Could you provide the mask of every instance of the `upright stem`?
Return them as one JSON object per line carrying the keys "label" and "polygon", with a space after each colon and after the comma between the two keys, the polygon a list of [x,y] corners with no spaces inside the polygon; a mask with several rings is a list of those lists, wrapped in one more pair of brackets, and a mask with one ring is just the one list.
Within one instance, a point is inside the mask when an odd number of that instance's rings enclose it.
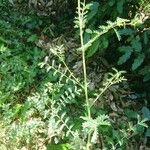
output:
{"label": "upright stem", "polygon": [[[85,55],[85,51],[83,37],[83,12],[81,12],[81,2],[82,1],[78,0],[78,8],[79,22],[80,38],[81,47],[82,53],[83,69],[84,77],[84,89],[85,95],[86,105],[87,113],[89,120],[91,117],[91,113],[89,100],[88,95],[88,90],[87,75],[86,68]],[[86,146],[86,150],[90,150],[91,144],[90,139],[91,141],[91,133],[88,133],[88,137]],[[84,3],[85,5],[85,0],[83,1]]]}
{"label": "upright stem", "polygon": [[83,67],[84,79],[84,88],[85,96],[87,111],[88,117],[91,118],[90,106],[88,96],[88,90],[87,75],[86,69],[85,54],[84,44],[83,37],[83,26],[82,17],[83,17],[80,11],[81,11],[80,4],[80,0],[78,0],[78,8],[79,22],[80,35],[80,39],[82,54]]}

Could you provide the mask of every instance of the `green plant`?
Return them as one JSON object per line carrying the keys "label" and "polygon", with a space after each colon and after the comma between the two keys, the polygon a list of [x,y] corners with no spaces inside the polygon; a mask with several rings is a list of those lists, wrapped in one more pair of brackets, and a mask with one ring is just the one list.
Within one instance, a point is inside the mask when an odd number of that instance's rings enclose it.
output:
{"label": "green plant", "polygon": [[[119,61],[126,62],[131,52],[125,50],[129,47],[132,48],[132,54],[136,53],[137,48],[141,53],[140,37],[133,33],[136,29],[127,29],[138,24],[138,20],[134,19],[130,21],[126,19],[116,18],[118,14],[123,15],[124,6],[127,6],[126,1],[117,1],[113,0],[109,2],[109,6],[117,7],[117,13],[112,12],[113,21],[107,21],[103,18],[103,23],[99,23],[96,19],[100,6],[98,2],[91,2],[86,4],[85,0],[82,1],[78,0],[77,15],[76,13],[75,23],[80,43],[78,50],[77,59],[81,59],[83,70],[79,76],[74,72],[73,67],[74,61],[69,64],[66,60],[67,52],[65,43],[59,42],[54,42],[46,36],[42,28],[47,28],[47,21],[33,13],[34,11],[20,13],[18,6],[22,6],[15,1],[11,1],[11,8],[16,8],[17,12],[11,9],[13,15],[9,17],[9,13],[6,7],[3,11],[5,12],[0,22],[0,30],[1,34],[0,41],[0,78],[2,85],[0,88],[0,120],[0,130],[2,131],[0,135],[0,149],[31,149],[35,150],[54,149],[67,149],[65,150],[74,149],[84,150],[101,149],[127,149],[132,140],[139,140],[142,136],[149,137],[149,129],[147,124],[149,120],[149,111],[148,107],[144,107],[138,112],[131,107],[122,100],[125,94],[125,100],[129,89],[123,86],[127,84],[124,75],[125,71],[119,71],[113,68],[111,73],[102,73],[104,76],[103,80],[91,90],[89,81],[87,60],[95,54],[100,45],[104,48],[108,48],[109,38],[115,33],[120,41],[127,33],[130,38],[127,47],[117,43],[125,54]],[[142,64],[142,60],[133,66],[137,69]],[[20,1],[17,2],[26,8],[27,5]],[[53,37],[58,34],[54,27],[54,35],[49,37]],[[40,30],[42,33],[42,40],[39,34]],[[48,42],[45,47],[42,42]],[[108,15],[106,10],[103,17]],[[104,5],[103,10],[109,7]],[[144,37],[144,42],[149,37]],[[38,1],[30,1],[32,2],[36,4]],[[38,43],[41,41],[40,49]],[[3,3],[3,8],[7,4]],[[146,134],[144,131],[146,128]]]}
{"label": "green plant", "polygon": [[[136,1],[124,0],[118,1],[112,0],[107,3],[101,2],[90,2],[87,6],[88,12],[86,25],[86,29],[84,33],[84,43],[86,43],[88,47],[86,54],[86,58],[92,57],[96,53],[100,55],[107,53],[109,53],[114,55],[114,61],[110,62],[115,64],[119,52],[123,54],[118,61],[118,65],[121,65],[125,63],[128,65],[131,65],[131,72],[140,74],[138,75],[143,77],[144,82],[149,80],[149,67],[149,49],[148,45],[149,37],[149,6],[150,8],[149,2],[145,0],[145,1],[141,0],[137,2]],[[96,35],[101,29],[98,28],[98,23],[100,26],[104,25],[107,20],[113,20],[113,21],[117,19],[117,17],[127,18],[129,21],[123,28],[118,24],[115,29],[111,26],[109,32],[104,33],[103,35],[97,38]],[[93,39],[93,43],[89,43],[90,39]],[[118,50],[117,53],[114,54],[114,49]],[[115,34],[117,35],[117,39],[112,36]],[[115,41],[118,39],[120,42]],[[114,45],[113,43],[119,43]],[[111,48],[113,51],[111,52],[110,51]],[[96,39],[94,40],[93,36]],[[129,62],[132,61],[132,64]],[[100,22],[97,20],[101,20]],[[143,62],[145,65],[143,66]]]}

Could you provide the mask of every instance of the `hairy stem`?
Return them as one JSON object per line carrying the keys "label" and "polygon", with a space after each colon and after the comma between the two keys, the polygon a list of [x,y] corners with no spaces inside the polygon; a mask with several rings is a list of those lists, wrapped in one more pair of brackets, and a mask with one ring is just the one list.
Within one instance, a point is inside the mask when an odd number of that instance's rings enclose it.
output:
{"label": "hairy stem", "polygon": [[[86,104],[87,113],[89,120],[91,117],[91,113],[89,100],[88,95],[88,90],[87,75],[86,69],[85,56],[85,51],[83,37],[83,11],[81,11],[81,2],[82,1],[78,0],[78,9],[79,25],[80,35],[80,39],[82,54],[83,67],[84,79],[84,89]],[[91,133],[89,133],[88,136],[86,148],[88,150],[90,150],[91,142],[90,143],[91,139]],[[83,3],[85,4],[85,0],[84,1]]]}
{"label": "hairy stem", "polygon": [[82,56],[83,66],[84,80],[84,88],[85,96],[87,111],[88,117],[91,118],[90,106],[88,96],[88,90],[87,75],[86,69],[85,56],[84,42],[83,39],[83,24],[82,20],[83,14],[81,13],[80,0],[78,0],[78,7],[79,21],[80,36],[81,49],[82,51]]}

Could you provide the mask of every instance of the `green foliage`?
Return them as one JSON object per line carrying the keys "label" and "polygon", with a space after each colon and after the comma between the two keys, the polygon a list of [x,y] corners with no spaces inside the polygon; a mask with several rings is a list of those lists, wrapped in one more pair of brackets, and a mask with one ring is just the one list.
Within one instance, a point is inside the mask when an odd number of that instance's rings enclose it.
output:
{"label": "green foliage", "polygon": [[47,146],[47,150],[53,150],[51,149],[58,150],[69,150],[67,144],[66,144],[52,145],[53,144]]}
{"label": "green foliage", "polygon": [[[131,43],[127,46],[125,46],[119,47],[119,51],[122,53],[124,53],[119,59],[118,64],[120,65],[127,62],[130,59],[134,60],[133,61],[131,69],[134,71],[137,70],[138,73],[141,74],[140,72],[142,72],[139,70],[144,70],[141,67],[144,62],[149,59],[149,52],[148,43],[147,43],[149,39],[148,38],[149,31],[144,31],[139,37],[135,31],[131,30],[129,31],[131,32],[126,32],[129,30],[124,29],[120,31],[120,35],[123,36],[121,35],[129,36],[126,41],[128,42],[126,43]],[[146,81],[147,76],[144,76],[144,81]],[[149,74],[149,72],[147,69],[146,74]],[[141,35],[141,39],[140,37]]]}
{"label": "green foliage", "polygon": [[[0,18],[0,113],[0,149],[10,149],[18,150],[22,149],[49,150],[53,149],[56,150],[70,150],[114,149],[127,149],[134,140],[143,143],[142,139],[150,138],[150,132],[149,124],[150,116],[150,111],[146,99],[144,105],[138,112],[132,102],[123,100],[127,100],[131,93],[124,75],[126,71],[119,71],[116,69],[108,70],[113,66],[108,66],[105,73],[100,73],[104,76],[92,90],[90,87],[88,61],[93,58],[95,54],[101,54],[112,48],[119,54],[118,65],[128,64],[132,72],[137,73],[143,76],[145,81],[150,80],[149,49],[149,20],[145,15],[142,19],[139,10],[147,15],[149,12],[149,5],[145,6],[146,1],[116,0],[110,0],[109,2],[101,1],[90,1],[86,4],[84,0],[82,2],[78,0],[77,10],[75,20],[75,29],[71,38],[66,36],[71,34],[72,26],[70,28],[70,21],[74,15],[70,7],[74,2],[58,0],[54,1],[32,0],[12,0],[6,1],[0,0],[0,10],[2,14]],[[71,62],[68,62],[66,57],[72,57],[73,48],[69,45],[75,32],[77,29],[75,43],[75,47],[78,51]],[[63,33],[69,42],[67,43],[50,39]],[[77,71],[82,73],[76,74],[74,70],[74,63],[76,64],[78,60],[82,62],[83,69]],[[108,54],[113,55],[110,50]],[[99,76],[96,71],[95,76]],[[46,46],[42,43],[47,42]]]}
{"label": "green foliage", "polygon": [[128,46],[124,47],[126,46],[122,47],[121,46],[120,51],[126,53],[120,57],[118,63],[120,65],[124,63],[129,59],[130,59],[132,52],[132,47]]}
{"label": "green foliage", "polygon": [[[115,49],[122,53],[118,61],[118,65],[121,65],[128,62],[132,61],[131,68],[132,71],[138,73],[139,75],[143,75],[143,80],[148,82],[149,78],[149,71],[146,72],[142,74],[141,71],[144,68],[143,63],[147,62],[146,63],[146,67],[150,65],[147,63],[149,59],[149,48],[148,44],[149,38],[149,9],[148,9],[150,5],[148,1],[140,1],[136,2],[136,1],[125,0],[117,1],[113,0],[108,2],[108,4],[106,4],[102,1],[103,2],[90,2],[87,6],[88,11],[85,18],[86,18],[86,29],[84,35],[84,43],[86,43],[86,50],[87,48],[86,55],[87,57],[91,57],[96,53],[102,54],[108,49]],[[104,25],[107,20],[113,20],[113,21],[118,17],[120,17],[130,19],[131,22],[125,23],[126,21],[122,24],[124,28],[121,27],[119,23],[116,22],[116,26],[111,26],[108,31],[103,25]],[[117,37],[120,42],[120,45],[118,42],[113,36],[114,36],[115,33]],[[103,36],[98,36],[97,34],[101,32]],[[103,27],[103,29],[97,27],[99,23],[101,27]],[[113,45],[114,42],[119,44]],[[111,22],[108,22],[108,26],[109,24]],[[89,39],[93,39],[93,41],[91,40]],[[100,20],[102,21],[97,21]]]}
{"label": "green foliage", "polygon": [[[5,21],[1,22],[0,26],[1,30],[1,34],[6,40],[6,42],[2,41],[1,40],[0,49],[0,64],[1,62],[0,68],[1,84],[0,91],[5,94],[6,92],[7,94],[5,95],[13,94],[20,91],[20,90],[24,90],[28,88],[29,85],[33,84],[34,80],[37,76],[38,72],[38,65],[37,65],[40,59],[44,56],[44,52],[39,49],[36,45],[30,47],[30,43],[25,46],[24,43],[21,43],[21,40],[27,40],[26,44],[27,43],[29,42],[29,37],[31,40],[31,33],[23,33],[25,32],[19,30],[17,31],[11,30],[11,25],[9,28],[9,24],[5,26],[9,29],[5,29],[3,23],[7,23]],[[9,37],[6,36],[9,34]],[[12,98],[14,97],[10,95]]]}

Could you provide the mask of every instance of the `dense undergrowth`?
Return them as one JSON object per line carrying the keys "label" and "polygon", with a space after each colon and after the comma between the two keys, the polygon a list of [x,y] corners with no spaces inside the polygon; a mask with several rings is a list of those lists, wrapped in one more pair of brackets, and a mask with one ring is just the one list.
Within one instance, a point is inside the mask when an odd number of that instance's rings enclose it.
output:
{"label": "dense undergrowth", "polygon": [[150,115],[150,87],[150,48],[149,44],[150,40],[150,5],[148,0],[142,0],[136,1],[126,0],[92,1],[88,0],[86,1],[52,0],[48,1],[40,0],[0,0],[0,10],[1,14],[0,19],[0,150],[42,150],[46,149],[51,150],[108,150],[136,150],[149,149],[150,129],[149,125]]}

